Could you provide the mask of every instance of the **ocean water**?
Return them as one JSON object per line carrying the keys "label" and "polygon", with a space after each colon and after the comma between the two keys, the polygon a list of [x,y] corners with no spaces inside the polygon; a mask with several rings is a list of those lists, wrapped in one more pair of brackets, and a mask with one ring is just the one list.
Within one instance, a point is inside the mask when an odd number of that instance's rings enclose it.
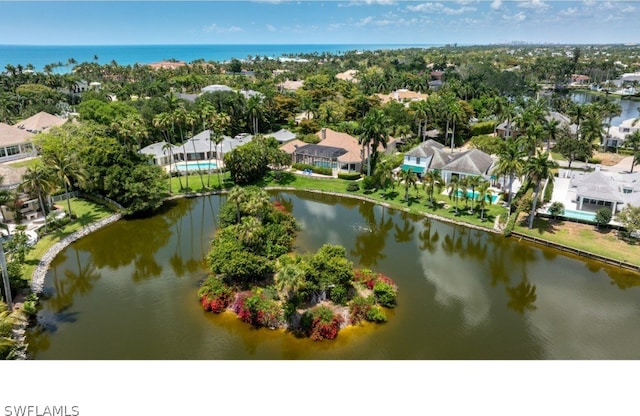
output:
{"label": "ocean water", "polygon": [[[326,52],[336,54],[356,50],[366,50],[397,49],[419,47],[433,47],[438,45],[418,45],[330,44],[284,44],[278,45],[256,44],[252,45],[244,44],[235,45],[77,45],[53,46],[31,45],[0,45],[0,71],[4,71],[6,65],[10,64],[14,66],[32,64],[38,72],[42,70],[45,65],[60,62],[64,65],[71,57],[79,63],[84,62],[96,62],[100,64],[107,64],[114,61],[121,65],[145,64],[170,59],[174,59],[189,62],[200,59],[207,61],[223,62],[233,59],[244,59],[257,56],[275,58],[292,54],[298,54],[321,53]],[[57,72],[67,72],[70,68],[63,66],[56,69]]]}

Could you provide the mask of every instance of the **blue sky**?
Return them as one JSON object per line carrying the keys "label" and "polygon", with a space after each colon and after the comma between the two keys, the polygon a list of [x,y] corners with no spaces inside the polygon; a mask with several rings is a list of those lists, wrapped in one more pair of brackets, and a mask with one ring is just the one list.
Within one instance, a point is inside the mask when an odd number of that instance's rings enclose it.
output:
{"label": "blue sky", "polygon": [[174,2],[166,1],[64,1],[0,1],[0,44],[70,45],[81,44],[386,44],[481,44],[519,41],[537,43],[640,43],[640,2],[632,1],[474,0],[425,1],[368,0],[322,1],[311,0],[209,1]]}

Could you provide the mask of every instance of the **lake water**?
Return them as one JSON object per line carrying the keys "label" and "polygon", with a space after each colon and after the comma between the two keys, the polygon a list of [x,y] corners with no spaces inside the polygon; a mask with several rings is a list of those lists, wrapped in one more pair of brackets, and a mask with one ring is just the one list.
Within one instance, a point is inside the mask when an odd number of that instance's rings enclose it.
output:
{"label": "lake water", "polygon": [[120,221],[74,243],[55,259],[45,281],[45,299],[37,318],[46,330],[32,331],[28,338],[30,356],[39,359],[447,359],[640,359],[640,275],[632,273],[488,233],[418,217],[360,201],[317,194],[284,192],[271,194],[291,210],[303,227],[296,241],[297,251],[316,250],[324,243],[343,244],[354,264],[390,275],[399,285],[398,307],[389,313],[389,323],[344,329],[334,342],[317,342],[266,329],[254,330],[230,314],[216,315],[204,312],[196,299],[199,283],[207,274],[204,259],[217,226],[216,214],[223,197],[214,196],[174,201],[173,206],[153,218]]}
{"label": "lake water", "polygon": [[[615,126],[619,125],[622,121],[632,118],[636,118],[640,117],[640,101],[636,101],[628,99],[622,99],[619,97],[609,96],[609,99],[620,104],[622,110],[621,115],[612,118],[611,124]],[[587,92],[575,92],[568,94],[574,102],[582,104],[590,103],[603,95],[594,94]]]}

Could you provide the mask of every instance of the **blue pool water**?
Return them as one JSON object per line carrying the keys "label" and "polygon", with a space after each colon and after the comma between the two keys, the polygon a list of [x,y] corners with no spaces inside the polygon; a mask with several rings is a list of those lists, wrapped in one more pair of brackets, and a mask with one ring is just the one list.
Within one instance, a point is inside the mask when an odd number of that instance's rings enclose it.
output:
{"label": "blue pool water", "polygon": [[177,169],[182,172],[187,171],[209,170],[213,170],[217,168],[216,162],[202,161],[203,162],[195,162],[181,163],[177,164]]}
{"label": "blue pool water", "polygon": [[[467,197],[471,199],[477,200],[480,194],[480,193],[476,191],[472,193],[471,191],[467,190]],[[491,197],[491,202],[492,204],[496,202],[499,197],[499,195],[493,194]],[[462,191],[458,189],[457,194],[458,197],[462,197],[463,195]]]}
{"label": "blue pool water", "polygon": [[595,213],[586,212],[582,211],[569,210],[565,209],[563,217],[585,221],[595,222]]}

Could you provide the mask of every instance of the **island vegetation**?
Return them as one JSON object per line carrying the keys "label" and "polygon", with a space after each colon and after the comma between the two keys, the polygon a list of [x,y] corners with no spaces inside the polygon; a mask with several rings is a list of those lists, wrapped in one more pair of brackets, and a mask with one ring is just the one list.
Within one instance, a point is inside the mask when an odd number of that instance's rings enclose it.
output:
{"label": "island vegetation", "polygon": [[[7,65],[0,77],[0,122],[12,125],[42,111],[66,117],[70,122],[37,134],[32,142],[39,157],[10,164],[9,169],[26,168],[20,183],[0,192],[0,202],[15,214],[18,224],[26,197],[38,199],[45,221],[39,232],[40,241],[31,252],[17,227],[13,241],[3,244],[9,260],[10,287],[1,290],[28,296],[28,283],[35,265],[47,247],[98,217],[75,211],[73,194],[94,209],[118,210],[131,217],[156,213],[168,196],[228,190],[235,186],[276,186],[354,195],[383,204],[491,230],[516,231],[638,264],[636,238],[640,217],[637,207],[627,207],[615,217],[622,225],[618,238],[591,233],[588,238],[565,238],[559,219],[564,207],[554,206],[551,219],[536,217],[536,208],[548,200],[558,161],[571,166],[578,161],[596,163],[608,154],[632,156],[631,171],[640,161],[640,134],[630,134],[623,147],[608,150],[605,139],[613,117],[620,114],[620,107],[611,97],[612,81],[624,73],[640,70],[638,45],[499,45],[462,47],[451,45],[443,47],[299,55],[305,59],[281,61],[258,56],[222,63],[200,60],[170,69],[154,69],[148,65],[67,61],[51,63],[38,72],[29,64]],[[336,282],[300,272],[307,280],[294,290],[278,284],[282,270],[304,269],[317,254],[336,263],[346,262],[335,247],[299,258],[290,254],[294,222],[274,222],[272,217],[283,215],[253,205],[265,204],[264,195],[249,201],[238,200],[224,209],[223,218],[246,242],[234,242],[221,231],[209,257],[213,277],[204,282],[221,295],[210,309],[220,310],[219,302],[241,313],[236,294],[248,292],[242,304],[279,305],[281,326],[302,305],[325,297],[336,305],[365,310],[354,314],[380,322],[385,304],[375,290],[382,278],[364,293],[362,273],[350,269],[353,278]],[[498,175],[524,180],[519,193],[503,192],[504,206],[491,204],[491,191],[484,182],[443,184],[435,175],[419,181],[410,170],[393,177],[405,151],[422,142],[432,130],[441,132],[435,139],[448,147],[474,147],[498,157]],[[362,170],[327,180],[292,173],[310,168],[292,165],[269,135],[281,128],[292,130],[304,143],[316,143],[322,127],[357,136],[362,150]],[[211,130],[214,140],[250,132],[254,141],[222,155],[224,171],[175,173],[154,165],[139,150],[159,140],[178,147],[203,130]],[[591,103],[575,103],[567,96],[568,88],[588,89],[595,86],[603,93]],[[424,100],[405,102],[380,98],[405,89],[429,95]],[[497,125],[506,121],[522,132],[517,140],[505,140],[495,135]],[[577,127],[574,132],[546,119],[551,110],[566,114]],[[331,321],[323,308],[299,321]],[[201,92],[204,86],[222,84],[236,91]],[[571,86],[574,74],[589,77],[589,85]],[[605,228],[610,215],[603,211],[598,217],[598,227]],[[304,81],[298,89],[286,89],[286,81]],[[271,282],[253,293],[252,282]],[[64,196],[58,204],[45,203],[54,195]],[[243,265],[244,271],[228,268],[233,261]],[[237,92],[251,90],[262,94],[249,97]],[[80,91],[78,86],[91,83],[100,86]],[[235,255],[246,243],[247,255]],[[228,195],[231,201],[242,192],[235,190]],[[354,70],[351,80],[341,75]],[[313,171],[323,174],[322,167],[313,166]],[[462,189],[473,189],[471,198]]]}
{"label": "island vegetation", "polygon": [[291,254],[297,228],[296,221],[280,202],[271,203],[267,194],[262,189],[234,187],[230,190],[226,201],[220,211],[220,226],[207,257],[211,272],[198,291],[199,300],[206,311],[220,313],[227,310],[235,312],[240,320],[256,327],[283,328],[299,336],[309,336],[312,340],[334,339],[342,326],[349,324],[357,324],[362,321],[383,322],[387,320],[384,308],[392,308],[396,305],[397,287],[391,279],[366,269],[354,270],[353,263],[347,259],[344,247],[325,244],[315,253]]}

